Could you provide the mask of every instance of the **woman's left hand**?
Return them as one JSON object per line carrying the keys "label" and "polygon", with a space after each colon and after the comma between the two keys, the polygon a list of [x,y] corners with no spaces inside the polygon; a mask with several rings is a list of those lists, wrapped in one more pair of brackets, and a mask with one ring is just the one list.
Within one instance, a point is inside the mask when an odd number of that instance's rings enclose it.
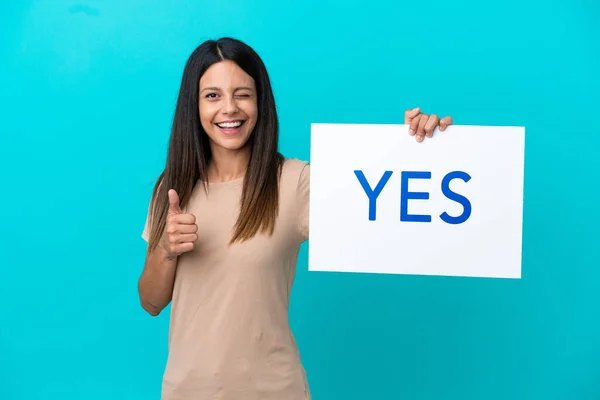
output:
{"label": "woman's left hand", "polygon": [[436,127],[439,127],[439,131],[444,131],[448,125],[452,125],[452,117],[448,116],[441,119],[435,114],[430,114],[432,115],[421,113],[420,107],[412,109],[405,112],[405,118],[404,123],[409,125],[409,133],[411,136],[415,136],[418,142],[422,142],[426,136],[430,138],[432,137]]}

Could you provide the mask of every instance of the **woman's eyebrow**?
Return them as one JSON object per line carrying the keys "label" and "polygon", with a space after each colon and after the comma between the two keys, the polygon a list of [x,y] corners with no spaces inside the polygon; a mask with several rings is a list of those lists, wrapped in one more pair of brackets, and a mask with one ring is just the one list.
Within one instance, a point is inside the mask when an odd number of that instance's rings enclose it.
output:
{"label": "woman's eyebrow", "polygon": [[[201,92],[208,90],[218,91],[222,90],[220,88],[213,86],[209,87],[207,87],[202,89]],[[243,86],[242,87],[238,87],[233,91],[243,90],[247,90],[252,91],[252,89],[251,87]]]}

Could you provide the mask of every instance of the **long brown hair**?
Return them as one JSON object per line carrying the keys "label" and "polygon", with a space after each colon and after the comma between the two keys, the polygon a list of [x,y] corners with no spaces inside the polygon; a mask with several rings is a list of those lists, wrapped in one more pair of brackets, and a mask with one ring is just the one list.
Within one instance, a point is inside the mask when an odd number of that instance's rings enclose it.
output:
{"label": "long brown hair", "polygon": [[149,240],[148,251],[155,250],[165,229],[168,207],[168,189],[175,189],[179,196],[181,209],[185,207],[188,203],[195,185],[200,180],[205,183],[205,190],[208,190],[207,168],[212,156],[208,137],[201,125],[198,107],[199,80],[208,68],[215,63],[229,59],[234,62],[254,79],[257,91],[258,118],[254,129],[250,137],[251,154],[243,185],[239,215],[233,231],[230,243],[242,242],[251,238],[259,232],[264,232],[270,235],[273,231],[279,207],[279,177],[284,157],[278,152],[278,120],[274,98],[269,77],[265,65],[257,53],[250,47],[241,41],[230,38],[205,41],[193,51],[185,65],[173,120],[166,164],[153,189],[149,215]]}

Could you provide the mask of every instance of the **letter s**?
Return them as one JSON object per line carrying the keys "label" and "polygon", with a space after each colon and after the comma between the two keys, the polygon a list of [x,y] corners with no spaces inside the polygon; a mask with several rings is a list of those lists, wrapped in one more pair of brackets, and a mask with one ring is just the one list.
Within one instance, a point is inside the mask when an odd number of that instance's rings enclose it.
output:
{"label": "letter s", "polygon": [[443,212],[440,217],[443,221],[449,224],[460,224],[465,222],[470,217],[472,209],[470,201],[465,197],[450,190],[449,185],[453,179],[461,179],[465,182],[470,182],[471,176],[465,172],[461,171],[454,171],[447,174],[443,179],[441,184],[443,195],[449,199],[457,202],[463,206],[463,213],[457,217],[450,216],[447,212]]}

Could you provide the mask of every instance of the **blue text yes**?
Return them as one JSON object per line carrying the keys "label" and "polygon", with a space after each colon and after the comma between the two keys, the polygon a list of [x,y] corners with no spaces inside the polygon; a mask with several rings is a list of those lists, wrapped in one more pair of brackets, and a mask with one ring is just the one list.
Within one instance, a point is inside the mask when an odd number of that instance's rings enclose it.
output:
{"label": "blue text yes", "polygon": [[[409,179],[431,179],[431,172],[425,171],[401,171],[401,178],[400,215],[400,221],[411,222],[424,222],[429,223],[432,219],[430,215],[408,214],[408,201],[412,199],[419,200],[425,200],[429,199],[429,192],[408,192]],[[441,190],[444,196],[449,199],[457,202],[463,206],[463,213],[458,216],[451,216],[445,211],[439,216],[441,220],[449,224],[461,224],[468,220],[471,214],[471,202],[465,197],[449,189],[450,182],[454,179],[459,179],[467,183],[471,179],[470,175],[462,171],[452,171],[444,176],[441,183]],[[366,194],[369,200],[369,220],[373,221],[376,220],[376,202],[378,197],[394,172],[392,171],[386,171],[374,188],[369,183],[361,170],[355,170],[354,172]]]}

